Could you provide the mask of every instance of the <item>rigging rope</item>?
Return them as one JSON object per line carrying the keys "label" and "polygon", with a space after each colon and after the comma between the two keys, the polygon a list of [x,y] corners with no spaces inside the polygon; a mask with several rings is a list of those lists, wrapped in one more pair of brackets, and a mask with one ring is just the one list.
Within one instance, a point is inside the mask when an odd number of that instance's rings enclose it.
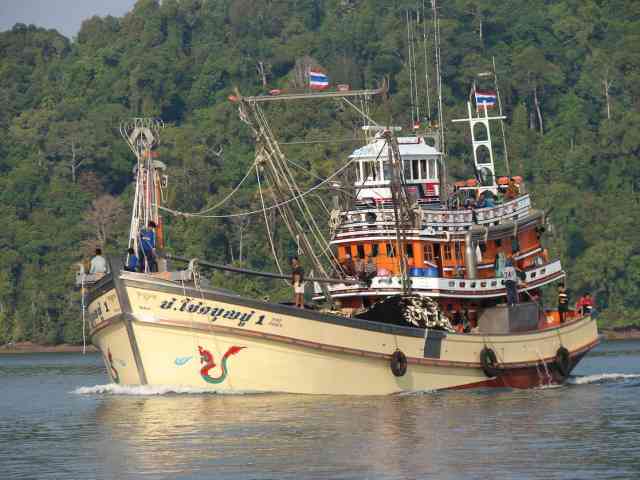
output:
{"label": "rigging rope", "polygon": [[256,175],[260,196],[262,206],[263,210],[265,224],[272,253],[274,259],[279,273],[283,276],[283,272],[279,262],[273,241],[271,231],[269,224],[265,207],[260,178],[259,170],[256,167]]}
{"label": "rigging rope", "polygon": [[256,165],[256,162],[254,161],[247,171],[244,176],[232,191],[219,202],[212,206],[198,212],[181,212],[173,210],[157,205],[159,208],[175,215],[179,215],[187,217],[196,217],[201,216],[220,207],[228,201],[240,188],[244,183],[249,176]]}
{"label": "rigging rope", "polygon": [[[298,195],[287,200],[270,206],[265,208],[266,212],[288,204],[301,198],[317,190],[341,173],[356,160],[352,159],[342,167],[317,185],[314,186]],[[175,216],[177,216],[211,218],[234,218],[253,215],[263,213],[262,209],[246,212],[242,212],[230,214],[218,215],[203,215],[185,212],[158,205],[159,208]]]}

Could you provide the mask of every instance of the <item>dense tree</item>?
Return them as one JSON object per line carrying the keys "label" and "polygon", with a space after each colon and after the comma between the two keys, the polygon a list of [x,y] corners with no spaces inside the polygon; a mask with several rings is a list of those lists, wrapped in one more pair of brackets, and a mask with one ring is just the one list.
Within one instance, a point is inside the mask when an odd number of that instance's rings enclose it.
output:
{"label": "dense tree", "polygon": [[[0,34],[0,211],[0,341],[30,339],[43,342],[79,341],[81,331],[78,296],[72,289],[73,267],[92,245],[102,244],[109,253],[122,254],[126,243],[127,207],[131,201],[132,156],[117,132],[120,121],[130,116],[160,116],[166,123],[159,152],[170,173],[167,203],[184,211],[198,211],[219,204],[233,189],[253,162],[254,148],[249,130],[239,120],[236,107],[226,99],[238,87],[243,94],[259,94],[273,88],[304,88],[304,72],[308,66],[323,67],[334,82],[369,88],[388,76],[391,87],[391,101],[368,104],[372,117],[409,126],[411,98],[406,18],[414,21],[421,117],[434,118],[434,68],[425,71],[424,56],[433,57],[430,2],[366,0],[163,0],[139,0],[127,16],[86,19],[74,43],[54,31],[20,24]],[[547,245],[563,259],[573,292],[594,291],[604,323],[640,321],[640,241],[637,236],[640,208],[640,3],[633,0],[556,0],[552,2],[457,0],[440,4],[446,129],[449,170],[454,176],[470,175],[468,133],[448,121],[462,114],[475,75],[497,63],[507,125],[507,146],[512,172],[523,174],[536,203],[548,213],[553,226]],[[267,113],[300,182],[309,186],[334,171],[358,142],[301,144],[296,142],[357,136],[363,119],[338,103],[303,103],[267,107]],[[203,219],[167,218],[168,248],[179,253],[275,270],[262,216],[245,219]],[[210,213],[231,213],[254,209],[261,204],[253,173],[230,201]],[[286,288],[278,282],[248,281],[219,274],[212,280],[254,295],[280,296]],[[267,218],[281,258],[296,251],[273,212]],[[324,199],[309,197],[320,216],[330,198],[321,190]],[[507,173],[501,152],[497,173]],[[424,94],[428,85],[431,97],[429,108]]]}

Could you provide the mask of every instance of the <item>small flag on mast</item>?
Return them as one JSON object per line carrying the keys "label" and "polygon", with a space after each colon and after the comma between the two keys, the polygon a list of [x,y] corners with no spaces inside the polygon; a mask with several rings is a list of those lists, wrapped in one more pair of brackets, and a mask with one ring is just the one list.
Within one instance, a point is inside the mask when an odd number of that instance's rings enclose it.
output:
{"label": "small flag on mast", "polygon": [[323,90],[329,87],[329,83],[328,76],[324,73],[316,69],[317,70],[309,70],[309,88],[317,90]]}
{"label": "small flag on mast", "polygon": [[479,90],[475,90],[474,95],[475,93],[476,109],[479,111],[481,111],[483,107],[487,109],[491,109],[495,108],[497,101],[497,95],[495,91],[489,91],[487,90],[483,91]]}

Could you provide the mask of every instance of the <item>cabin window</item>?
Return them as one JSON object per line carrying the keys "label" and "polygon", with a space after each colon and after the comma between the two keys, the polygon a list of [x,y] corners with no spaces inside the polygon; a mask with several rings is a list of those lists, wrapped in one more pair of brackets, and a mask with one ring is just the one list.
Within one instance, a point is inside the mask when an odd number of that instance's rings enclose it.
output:
{"label": "cabin window", "polygon": [[354,175],[357,182],[361,182],[362,180],[362,163],[360,162],[356,164],[355,167]]}
{"label": "cabin window", "polygon": [[360,258],[364,258],[365,256],[364,245],[357,245],[357,257]]}
{"label": "cabin window", "polygon": [[418,180],[420,179],[419,166],[419,160],[414,160],[410,163],[412,163],[412,179],[414,180]]}
{"label": "cabin window", "polygon": [[429,162],[431,166],[430,173],[430,179],[435,180],[437,180],[438,176],[437,165],[437,159],[433,158]]}
{"label": "cabin window", "polygon": [[379,248],[378,244],[372,244],[372,255],[373,257],[377,257],[379,253]]}
{"label": "cabin window", "polygon": [[341,248],[342,253],[341,256],[346,258],[347,254],[350,254],[350,247],[346,246],[342,247]]}
{"label": "cabin window", "polygon": [[392,243],[387,243],[386,246],[386,251],[387,257],[395,257],[395,251],[394,247]]}
{"label": "cabin window", "polygon": [[377,181],[379,176],[379,166],[377,161],[367,161],[363,162],[364,170],[364,177],[365,181]]}
{"label": "cabin window", "polygon": [[408,258],[412,258],[414,257],[413,250],[413,244],[409,243],[405,245],[405,251],[406,255]]}
{"label": "cabin window", "polygon": [[421,161],[420,159],[420,170],[421,176],[420,178],[424,180],[424,179],[428,179],[428,173],[427,166],[428,164],[426,159],[422,159]]}
{"label": "cabin window", "polygon": [[431,244],[425,244],[424,247],[424,260],[429,262],[433,262],[433,252]]}
{"label": "cabin window", "polygon": [[447,242],[444,246],[444,259],[447,260],[451,260],[452,258],[451,245],[448,243]]}
{"label": "cabin window", "polygon": [[491,164],[492,160],[490,151],[487,146],[483,145],[481,145],[477,147],[476,152],[476,160],[478,164]]}
{"label": "cabin window", "polygon": [[456,242],[455,245],[455,258],[458,260],[462,260],[463,258],[462,247],[462,243],[460,242]]}
{"label": "cabin window", "polygon": [[388,162],[383,162],[383,176],[382,180],[388,181],[391,180],[392,176],[392,167],[390,163]]}
{"label": "cabin window", "polygon": [[411,180],[412,178],[411,165],[411,161],[404,161],[403,164],[404,168],[404,172],[405,180]]}

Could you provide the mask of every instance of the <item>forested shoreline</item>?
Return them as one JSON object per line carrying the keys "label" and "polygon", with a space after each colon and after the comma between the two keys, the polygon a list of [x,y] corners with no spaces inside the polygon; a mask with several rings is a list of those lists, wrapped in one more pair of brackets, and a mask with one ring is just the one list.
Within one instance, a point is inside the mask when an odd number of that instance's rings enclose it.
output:
{"label": "forested shoreline", "polygon": [[[231,192],[253,162],[254,144],[228,97],[237,88],[246,95],[301,87],[300,71],[310,64],[325,69],[332,82],[368,89],[389,77],[390,100],[372,103],[371,116],[410,126],[410,81],[406,17],[419,21],[416,31],[418,52],[422,55],[422,38],[432,39],[429,2],[366,0],[139,0],[127,16],[87,19],[74,40],[33,25],[18,24],[0,35],[0,209],[4,224],[0,231],[0,343],[27,341],[51,344],[82,341],[79,294],[73,287],[76,266],[99,244],[110,254],[122,255],[126,243],[134,159],[117,130],[121,120],[136,116],[160,117],[165,123],[159,155],[169,168],[168,206],[191,213],[215,204]],[[640,323],[640,160],[640,2],[632,0],[456,0],[440,3],[445,121],[449,170],[453,179],[473,177],[467,131],[449,120],[464,116],[472,78],[496,61],[506,120],[507,148],[513,171],[523,176],[537,207],[548,211],[553,225],[546,242],[553,255],[560,255],[568,272],[567,283],[574,296],[589,290],[595,295],[602,326]],[[276,270],[260,217],[209,219],[167,218],[167,251],[260,269]],[[355,136],[360,124],[358,115],[331,101],[268,107],[266,111],[276,136],[286,143]],[[357,143],[347,141],[284,145],[285,153],[302,167],[301,182],[309,187],[338,168]],[[287,291],[282,284],[218,275],[212,280],[248,294],[278,298]],[[255,182],[247,182],[218,213],[225,214],[260,208]],[[296,248],[280,227],[276,232],[277,247],[283,259]],[[498,174],[506,173],[499,159]]]}

